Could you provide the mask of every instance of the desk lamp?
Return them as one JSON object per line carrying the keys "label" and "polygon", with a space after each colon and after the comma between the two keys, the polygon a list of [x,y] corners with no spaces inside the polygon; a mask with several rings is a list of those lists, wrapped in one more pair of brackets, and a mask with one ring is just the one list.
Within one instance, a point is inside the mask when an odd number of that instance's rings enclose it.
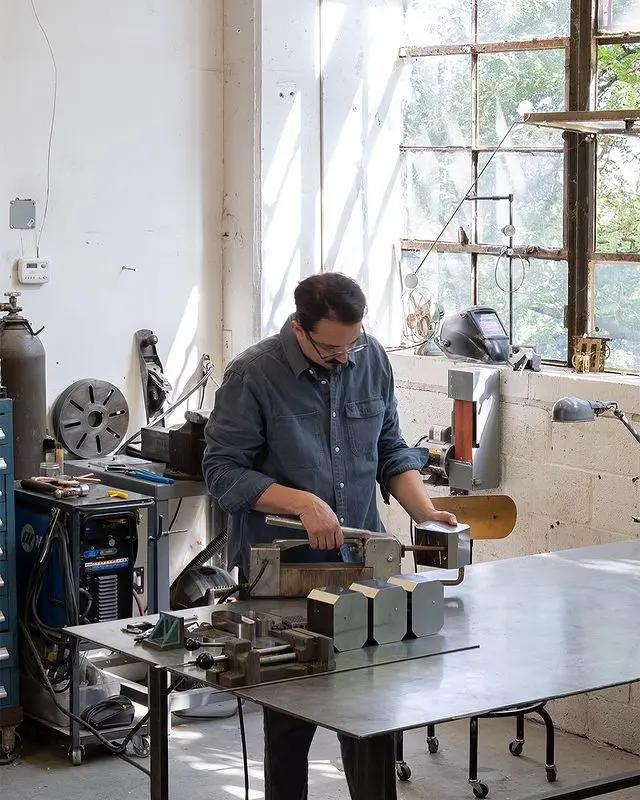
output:
{"label": "desk lamp", "polygon": [[630,422],[625,414],[614,401],[591,401],[573,396],[562,398],[555,402],[552,413],[554,422],[568,423],[581,422],[591,422],[608,411],[612,411],[613,415],[622,422],[636,440],[640,443],[640,434]]}

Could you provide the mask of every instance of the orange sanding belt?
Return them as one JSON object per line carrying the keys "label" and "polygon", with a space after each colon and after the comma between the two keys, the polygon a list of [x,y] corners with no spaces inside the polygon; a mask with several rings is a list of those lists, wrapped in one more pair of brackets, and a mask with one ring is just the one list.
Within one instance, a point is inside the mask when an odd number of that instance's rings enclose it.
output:
{"label": "orange sanding belt", "polygon": [[455,431],[454,437],[455,455],[455,459],[461,461],[471,464],[474,439],[474,404],[472,401],[458,400],[454,400],[454,409]]}

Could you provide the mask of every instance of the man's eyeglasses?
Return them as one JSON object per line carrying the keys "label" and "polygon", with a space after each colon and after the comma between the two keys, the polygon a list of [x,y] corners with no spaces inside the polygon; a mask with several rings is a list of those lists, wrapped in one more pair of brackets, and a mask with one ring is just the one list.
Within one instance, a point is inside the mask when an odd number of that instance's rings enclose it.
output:
{"label": "man's eyeglasses", "polygon": [[366,332],[363,327],[361,334],[353,344],[339,350],[331,350],[331,346],[326,345],[315,341],[309,333],[305,331],[307,337],[311,343],[319,357],[326,362],[334,361],[339,357],[361,351],[368,347],[368,338]]}

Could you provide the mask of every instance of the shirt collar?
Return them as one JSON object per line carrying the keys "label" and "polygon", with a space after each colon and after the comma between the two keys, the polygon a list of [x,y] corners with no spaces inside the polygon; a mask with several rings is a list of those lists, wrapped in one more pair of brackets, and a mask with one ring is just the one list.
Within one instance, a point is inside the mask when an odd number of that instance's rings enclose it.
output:
{"label": "shirt collar", "polygon": [[[280,332],[280,338],[285,356],[297,379],[302,374],[311,370],[309,362],[300,348],[292,328],[291,324],[295,317],[292,313],[285,322]],[[349,354],[348,361],[346,365],[350,368],[355,365],[353,354]]]}

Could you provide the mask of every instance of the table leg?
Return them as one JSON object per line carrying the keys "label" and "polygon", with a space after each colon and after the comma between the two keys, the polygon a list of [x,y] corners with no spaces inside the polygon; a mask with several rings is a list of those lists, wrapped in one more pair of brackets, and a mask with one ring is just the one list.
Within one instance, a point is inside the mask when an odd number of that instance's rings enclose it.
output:
{"label": "table leg", "polygon": [[[157,501],[148,513],[148,552],[147,556],[148,572],[148,613],[156,613],[170,610],[169,591],[170,568],[169,563],[169,537],[167,533],[169,522],[169,505],[167,500]],[[162,517],[162,529],[165,535],[160,536],[161,524]]]}
{"label": "table leg", "polygon": [[165,669],[149,666],[148,671],[148,686],[149,708],[150,715],[149,726],[151,744],[150,761],[151,772],[150,785],[150,800],[169,800],[168,755],[168,714],[167,673]]}

